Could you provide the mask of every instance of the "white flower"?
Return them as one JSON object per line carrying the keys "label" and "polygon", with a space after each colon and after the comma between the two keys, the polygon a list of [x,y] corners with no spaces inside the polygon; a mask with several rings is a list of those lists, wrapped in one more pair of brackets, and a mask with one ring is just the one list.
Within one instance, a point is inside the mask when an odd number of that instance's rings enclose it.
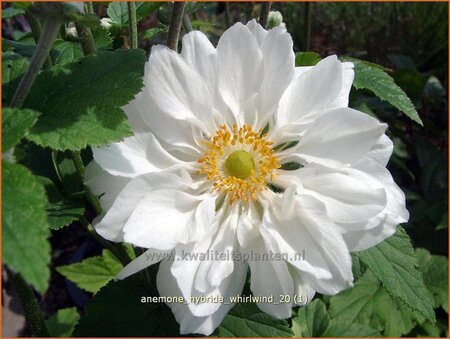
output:
{"label": "white flower", "polygon": [[[342,63],[334,56],[326,58],[313,67],[294,67],[294,55],[291,37],[282,26],[267,31],[252,20],[246,25],[236,24],[222,34],[216,49],[201,32],[193,31],[183,37],[181,55],[163,46],[154,46],[145,68],[144,89],[124,109],[134,128],[135,135],[111,146],[93,149],[94,160],[87,168],[88,184],[95,194],[102,194],[101,203],[106,212],[96,220],[95,229],[104,237],[112,241],[124,241],[149,250],[125,268],[118,276],[124,278],[158,261],[152,254],[175,254],[161,261],[157,278],[159,293],[163,296],[182,296],[189,302],[191,296],[222,296],[226,299],[241,293],[249,267],[251,274],[251,290],[254,295],[274,296],[274,303],[260,303],[258,308],[277,318],[290,318],[293,303],[277,303],[280,295],[302,295],[310,300],[316,292],[332,295],[352,285],[351,252],[371,247],[393,234],[397,224],[408,220],[404,196],[385,167],[392,152],[392,143],[385,134],[386,125],[361,112],[348,108],[348,98],[354,75],[352,63]],[[169,303],[183,333],[211,334],[233,305],[209,302],[196,304]],[[209,252],[248,254],[250,260],[183,260],[185,253],[205,253]],[[258,260],[250,254],[271,252],[285,255],[285,260]],[[302,165],[296,170],[283,170],[289,161]]]}

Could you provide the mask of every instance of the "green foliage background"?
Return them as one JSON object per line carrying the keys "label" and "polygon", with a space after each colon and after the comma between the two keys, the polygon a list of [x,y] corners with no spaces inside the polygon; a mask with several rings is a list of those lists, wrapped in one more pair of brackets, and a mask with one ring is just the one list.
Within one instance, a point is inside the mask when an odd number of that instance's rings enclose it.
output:
{"label": "green foliage background", "polygon": [[[11,274],[19,273],[37,293],[51,336],[178,336],[178,325],[166,305],[148,305],[138,302],[141,295],[157,295],[154,279],[157,266],[119,282],[111,281],[127,261],[141,251],[126,245],[104,248],[92,240],[93,230],[89,223],[97,213],[95,199],[82,182],[83,168],[92,158],[89,147],[108,144],[130,135],[132,131],[121,109],[142,87],[143,65],[151,45],[166,42],[171,7],[168,3],[136,2],[139,50],[131,50],[128,32],[129,19],[127,3],[94,3],[94,14],[69,16],[51,50],[50,57],[52,65],[39,74],[22,109],[7,108],[18,83],[28,66],[37,46],[28,26],[34,13],[28,4],[2,3],[2,200],[2,257]],[[353,255],[354,287],[332,297],[318,296],[307,306],[295,309],[291,320],[277,320],[263,313],[254,304],[240,304],[235,306],[213,335],[220,336],[448,336],[448,97],[448,3],[280,3],[276,2],[271,8],[282,13],[286,25],[293,38],[297,65],[311,65],[331,53],[354,61],[356,74],[350,105],[389,124],[388,133],[396,146],[388,167],[406,195],[410,221],[398,229],[396,234],[374,248]],[[186,4],[186,13],[193,28],[204,31],[215,45],[225,28],[237,21],[245,22],[259,15],[260,5],[256,3],[211,3]],[[77,37],[70,32],[74,22],[90,27],[97,54],[85,57]],[[111,18],[109,30],[99,26],[99,18]],[[182,34],[189,28],[185,22]]]}

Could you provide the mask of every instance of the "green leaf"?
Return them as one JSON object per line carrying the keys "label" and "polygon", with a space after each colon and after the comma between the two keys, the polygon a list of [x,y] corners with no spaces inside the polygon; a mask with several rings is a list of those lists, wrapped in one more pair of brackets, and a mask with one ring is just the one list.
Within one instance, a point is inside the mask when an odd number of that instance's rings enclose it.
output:
{"label": "green leaf", "polygon": [[167,31],[167,27],[159,27],[157,28],[151,28],[144,33],[144,39],[150,39],[157,35],[158,34]]}
{"label": "green leaf", "polygon": [[68,225],[77,220],[83,215],[85,210],[83,204],[78,201],[69,200],[65,199],[58,189],[50,179],[45,177],[37,177],[38,180],[44,185],[48,200],[46,207],[49,225],[50,228],[56,230]]}
{"label": "green leaf", "polygon": [[254,303],[241,303],[235,305],[225,317],[223,321],[216,331],[219,337],[292,337],[293,333],[287,322],[288,321],[276,319],[260,310]]}
{"label": "green leaf", "polygon": [[314,52],[297,52],[295,55],[295,65],[296,67],[305,66],[313,66],[317,64],[322,59],[318,53]]}
{"label": "green leaf", "polygon": [[448,313],[448,261],[447,257],[443,256],[432,255],[425,249],[419,248],[415,250],[418,259],[419,267],[423,274],[425,284],[430,292],[433,294],[434,300],[434,306],[438,307],[442,306],[444,310]]}
{"label": "green leaf", "polygon": [[152,336],[161,337],[168,336],[173,337],[179,335],[179,326],[175,320],[171,311],[164,303],[149,303],[141,302],[142,297],[146,297],[157,296],[154,279],[150,282],[145,279],[145,271],[134,275],[120,281],[113,281],[101,289],[87,305],[84,312],[75,328],[74,336],[81,337],[148,337]]}
{"label": "green leaf", "polygon": [[39,145],[59,150],[79,150],[84,148],[88,145],[97,146],[105,145],[132,135],[131,128],[121,107],[129,102],[139,91],[143,85],[142,81],[145,59],[145,54],[143,50],[117,50],[113,52],[102,52],[85,58],[77,62],[55,67],[39,74],[23,107],[32,108],[42,112],[42,116],[31,130],[28,138]]}
{"label": "green leaf", "polygon": [[11,7],[7,7],[9,8],[2,9],[2,19],[9,19],[19,15],[24,15],[25,13],[25,11],[23,9]]}
{"label": "green leaf", "polygon": [[334,322],[332,321],[327,329],[323,334],[323,337],[381,337],[380,332],[368,326],[347,322]]}
{"label": "green leaf", "polygon": [[75,307],[67,308],[58,310],[53,316],[46,320],[46,324],[51,336],[54,337],[71,337],[75,326],[78,321],[80,317]]}
{"label": "green leaf", "polygon": [[28,169],[18,164],[2,162],[2,196],[3,200],[2,219],[2,245],[3,261],[9,268],[18,273],[40,293],[44,293],[48,286],[50,272],[48,267],[50,260],[50,245],[48,239],[50,232],[45,211],[46,199],[44,188],[35,178]]}
{"label": "green leaf", "polygon": [[315,299],[315,300],[299,309],[297,316],[292,318],[292,329],[296,337],[318,337],[323,336],[327,329],[329,324],[329,316],[327,312],[325,304],[319,299]]}
{"label": "green leaf", "polygon": [[415,254],[408,235],[402,227],[398,227],[395,234],[376,246],[358,254],[360,258],[375,274],[380,280],[388,292],[394,297],[402,301],[415,312],[417,312],[430,321],[435,321],[435,314],[433,310],[433,305],[432,298],[423,281],[422,274],[417,268],[417,262]]}
{"label": "green leaf", "polygon": [[36,123],[39,113],[35,111],[26,109],[23,110],[14,108],[4,108],[2,111],[2,153],[14,147],[26,134],[31,127]]}
{"label": "green leaf", "polygon": [[354,63],[355,79],[354,77],[353,86],[357,89],[367,89],[372,92],[381,99],[386,101],[408,116],[412,120],[423,126],[423,123],[411,101],[405,93],[383,69],[376,65],[354,58],[345,57],[341,59],[345,61],[350,61]]}
{"label": "green leaf", "polygon": [[11,99],[18,84],[22,76],[28,68],[29,63],[27,59],[13,52],[8,51],[3,53],[2,58],[2,100],[8,103]]}
{"label": "green leaf", "polygon": [[413,327],[413,316],[411,312],[402,305],[397,303],[389,294],[377,278],[371,271],[367,271],[354,285],[354,287],[346,290],[330,298],[330,305],[329,314],[334,323],[342,322],[362,325],[367,326],[381,332],[386,336],[393,336],[397,337],[410,331]]}
{"label": "green leaf", "polygon": [[[127,25],[129,20],[127,2],[112,2],[108,5],[107,12],[108,16],[112,19],[114,23],[122,26]],[[143,18],[153,11],[158,9],[162,5],[157,2],[136,2],[136,16],[138,22]]]}
{"label": "green leaf", "polygon": [[80,288],[92,293],[96,293],[119,273],[123,267],[121,263],[114,257],[110,251],[104,250],[101,256],[99,256],[88,258],[79,263],[57,267],[56,270],[61,274],[74,283]]}
{"label": "green leaf", "polygon": [[108,30],[101,26],[97,26],[99,27],[92,28],[91,30],[97,51],[106,50],[111,48],[112,46],[113,40]]}
{"label": "green leaf", "polygon": [[76,61],[82,58],[84,55],[79,43],[68,41],[57,40],[54,44],[51,52],[51,56],[54,64],[60,64],[60,65]]}

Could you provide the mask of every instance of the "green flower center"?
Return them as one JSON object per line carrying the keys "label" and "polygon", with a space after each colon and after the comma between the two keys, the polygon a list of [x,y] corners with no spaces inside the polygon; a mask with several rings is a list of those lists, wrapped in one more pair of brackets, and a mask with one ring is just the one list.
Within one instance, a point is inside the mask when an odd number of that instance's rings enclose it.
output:
{"label": "green flower center", "polygon": [[229,174],[235,177],[242,179],[247,179],[255,168],[254,163],[253,157],[246,151],[242,150],[238,150],[231,153],[227,158],[225,162],[226,169],[228,170]]}

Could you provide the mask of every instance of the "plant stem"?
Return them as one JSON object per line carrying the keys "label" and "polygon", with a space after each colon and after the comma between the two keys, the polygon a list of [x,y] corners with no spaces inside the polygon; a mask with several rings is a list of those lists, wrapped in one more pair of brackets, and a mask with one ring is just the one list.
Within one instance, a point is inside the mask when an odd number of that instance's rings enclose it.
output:
{"label": "plant stem", "polygon": [[185,4],[184,2],[174,2],[170,20],[168,34],[167,45],[171,50],[177,51],[178,42],[181,29],[181,25],[183,20],[183,16]]}
{"label": "plant stem", "polygon": [[31,59],[29,67],[20,82],[16,90],[10,103],[11,107],[21,108],[29,92],[51,49],[53,43],[57,36],[61,22],[59,18],[51,16],[47,16],[45,24],[35,51]]}
{"label": "plant stem", "polygon": [[78,34],[79,39],[83,52],[85,56],[92,54],[96,52],[96,49],[92,34],[90,29],[78,23],[74,23]]}
{"label": "plant stem", "polygon": [[34,336],[39,337],[50,337],[47,327],[41,313],[39,305],[35,295],[32,289],[25,281],[19,273],[14,273],[9,270],[7,270],[10,280],[18,296],[23,309],[25,314],[26,319],[29,325]]}
{"label": "plant stem", "polygon": [[134,1],[130,1],[126,3],[128,4],[129,24],[130,44],[132,49],[137,49],[138,47],[137,23],[136,14],[136,6]]}
{"label": "plant stem", "polygon": [[186,14],[184,15],[183,16],[183,27],[186,33],[188,33],[192,31],[193,29],[191,22],[188,15]]}
{"label": "plant stem", "polygon": [[109,250],[121,263],[124,267],[125,266],[132,261],[131,260],[126,252],[121,245],[117,246],[105,239],[97,233],[95,229],[83,215],[79,220],[79,221],[91,236],[105,248]]}
{"label": "plant stem", "polygon": [[271,2],[263,2],[261,6],[261,10],[260,14],[259,23],[263,28],[266,28],[268,20],[268,18],[271,6]]}
{"label": "plant stem", "polygon": [[311,25],[311,2],[305,2],[305,7],[304,26],[304,51],[309,51],[310,47],[310,43]]}
{"label": "plant stem", "polygon": [[[97,215],[101,214],[102,210],[102,208],[99,200],[90,190],[86,185],[83,185],[84,189],[84,193],[83,195],[86,200],[94,209]],[[80,178],[83,183],[84,181],[84,164],[82,160],[81,155],[79,151],[75,151],[73,152],[72,153],[72,159],[75,167]]]}
{"label": "plant stem", "polygon": [[230,7],[230,3],[229,2],[225,2],[225,18],[226,26],[227,28],[231,26],[233,22],[232,21],[232,16]]}
{"label": "plant stem", "polygon": [[87,2],[85,3],[86,13],[89,14],[93,14],[94,12],[93,3],[91,2]]}
{"label": "plant stem", "polygon": [[[40,23],[33,14],[31,14],[28,10],[26,13],[26,17],[30,25],[31,31],[36,44],[38,44],[41,34],[41,27]],[[43,66],[47,69],[48,68],[52,67],[53,65],[52,61],[49,55],[47,55]]]}
{"label": "plant stem", "polygon": [[81,156],[80,151],[73,151],[72,154],[74,164],[77,171],[82,181],[84,181],[84,165]]}

